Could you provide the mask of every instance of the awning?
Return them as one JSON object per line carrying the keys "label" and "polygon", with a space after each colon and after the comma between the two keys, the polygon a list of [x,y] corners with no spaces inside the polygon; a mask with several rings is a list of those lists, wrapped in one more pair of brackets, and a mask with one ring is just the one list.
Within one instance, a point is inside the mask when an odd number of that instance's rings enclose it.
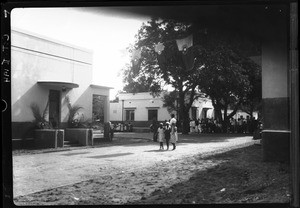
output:
{"label": "awning", "polygon": [[124,107],[124,110],[134,110],[138,108],[135,107]]}
{"label": "awning", "polygon": [[49,87],[51,87],[63,89],[70,89],[77,88],[80,86],[76,83],[69,82],[53,81],[37,81],[38,84],[42,86]]}

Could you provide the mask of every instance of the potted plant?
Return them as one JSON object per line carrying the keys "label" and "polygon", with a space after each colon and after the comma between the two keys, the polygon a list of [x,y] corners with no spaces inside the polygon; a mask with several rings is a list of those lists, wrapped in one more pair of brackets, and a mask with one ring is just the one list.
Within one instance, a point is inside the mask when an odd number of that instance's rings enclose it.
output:
{"label": "potted plant", "polygon": [[65,129],[66,135],[65,139],[71,143],[77,143],[84,146],[93,145],[93,133],[92,129],[86,120],[85,122],[84,119],[84,114],[79,111],[84,108],[75,104],[73,107],[69,101],[68,97],[66,97],[68,104],[69,113],[68,117],[67,128]]}
{"label": "potted plant", "polygon": [[35,119],[33,122],[34,122],[35,128],[35,132],[34,143],[36,148],[52,148],[63,147],[64,143],[64,130],[62,129],[54,129],[49,121],[47,121],[47,118],[49,102],[47,102],[46,106],[43,112],[41,113],[39,106],[35,103],[31,103],[30,107],[32,112]]}

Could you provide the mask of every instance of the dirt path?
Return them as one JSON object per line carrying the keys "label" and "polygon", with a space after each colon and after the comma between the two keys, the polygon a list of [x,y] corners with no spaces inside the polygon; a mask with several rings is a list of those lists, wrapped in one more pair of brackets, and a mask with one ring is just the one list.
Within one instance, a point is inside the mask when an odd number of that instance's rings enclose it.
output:
{"label": "dirt path", "polygon": [[[163,164],[178,164],[185,168],[184,164],[174,162],[186,157],[190,157],[197,154],[201,154],[206,155],[226,151],[244,146],[248,146],[254,143],[251,136],[243,136],[239,137],[233,136],[224,136],[220,135],[208,136],[189,135],[180,137],[180,141],[175,151],[159,151],[158,143],[149,142],[149,140],[145,140],[136,143],[113,146],[91,148],[75,149],[68,151],[64,151],[40,154],[18,155],[13,156],[13,171],[14,197],[16,197],[59,187],[83,183],[88,186],[88,181],[95,180],[104,186],[106,186],[118,179],[116,186],[120,186],[119,192],[122,193],[122,186],[126,187],[127,183],[135,182],[129,179],[142,170],[147,170],[148,175],[154,176],[154,179],[144,178],[149,184],[146,186],[152,186],[155,182],[155,174],[163,174],[163,170],[155,171],[151,171],[151,167],[160,166]],[[170,183],[175,182],[179,172],[173,172],[166,169],[170,174],[165,175]],[[110,190],[104,189],[103,195],[112,196],[118,194],[114,188],[114,194],[109,194]],[[147,194],[139,184],[142,181],[136,180],[136,187],[139,187],[140,191]],[[192,173],[193,167],[189,166],[187,172],[190,173],[183,177],[188,178]],[[113,197],[117,201],[127,200]],[[172,184],[160,184],[164,187]],[[131,197],[134,197],[135,193],[132,193]],[[75,199],[74,204],[77,198],[74,194]],[[173,182],[170,178],[174,178]],[[148,190],[153,192],[153,189]]]}

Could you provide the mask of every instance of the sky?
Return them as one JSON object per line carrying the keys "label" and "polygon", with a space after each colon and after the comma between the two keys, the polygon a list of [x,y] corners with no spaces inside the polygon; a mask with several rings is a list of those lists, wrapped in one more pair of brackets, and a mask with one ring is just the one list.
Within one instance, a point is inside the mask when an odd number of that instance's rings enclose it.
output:
{"label": "sky", "polygon": [[93,84],[104,86],[113,87],[114,89],[110,90],[110,99],[114,99],[118,91],[123,89],[122,77],[120,71],[127,63],[130,63],[130,58],[128,53],[126,53],[126,48],[134,42],[134,37],[137,33],[143,22],[147,22],[151,17],[141,15],[135,16],[116,12],[112,12],[108,9],[104,8],[91,9],[87,8],[14,8],[11,13],[11,24],[12,28],[18,28],[74,45],[89,49],[93,51]]}

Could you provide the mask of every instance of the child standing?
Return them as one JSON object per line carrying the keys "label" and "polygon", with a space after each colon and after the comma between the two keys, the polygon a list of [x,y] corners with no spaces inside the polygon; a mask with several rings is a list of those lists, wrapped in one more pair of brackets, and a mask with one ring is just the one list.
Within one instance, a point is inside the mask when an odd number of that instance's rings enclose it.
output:
{"label": "child standing", "polygon": [[171,128],[168,121],[167,123],[166,121],[165,132],[165,138],[167,147],[167,151],[169,148],[169,144],[170,138]]}
{"label": "child standing", "polygon": [[160,142],[160,151],[162,149],[163,151],[164,147],[163,146],[164,132],[163,124],[161,123],[160,122],[159,127],[157,131],[158,135],[158,139],[157,137],[159,144]]}

